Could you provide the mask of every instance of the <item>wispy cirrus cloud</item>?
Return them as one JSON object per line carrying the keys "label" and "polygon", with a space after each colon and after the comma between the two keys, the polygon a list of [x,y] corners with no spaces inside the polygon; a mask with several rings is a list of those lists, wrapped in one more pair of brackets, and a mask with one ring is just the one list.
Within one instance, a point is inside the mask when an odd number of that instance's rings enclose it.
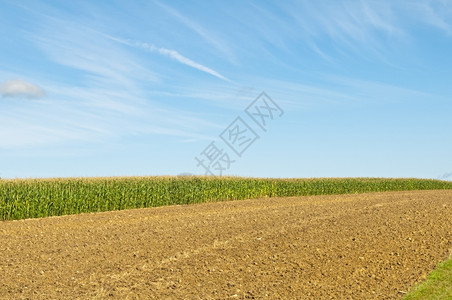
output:
{"label": "wispy cirrus cloud", "polygon": [[46,94],[44,90],[39,86],[26,81],[22,79],[11,79],[6,81],[0,85],[0,94],[4,97],[12,97],[39,98],[44,97]]}
{"label": "wispy cirrus cloud", "polygon": [[412,9],[418,17],[420,21],[441,30],[450,36],[452,33],[452,25],[451,21],[452,14],[452,10],[447,2],[447,1],[429,1],[425,2],[414,2],[412,5]]}
{"label": "wispy cirrus cloud", "polygon": [[232,51],[226,42],[220,39],[214,34],[210,32],[205,28],[186,16],[185,16],[175,9],[158,1],[153,2],[161,7],[167,12],[174,17],[180,22],[192,30],[198,35],[211,45],[218,51],[227,57],[230,62],[237,64],[237,59]]}
{"label": "wispy cirrus cloud", "polygon": [[364,56],[370,54],[383,60],[387,53],[391,51],[384,42],[386,38],[397,37],[400,39],[404,37],[406,33],[398,22],[394,9],[389,3],[371,2],[359,2],[355,3],[349,2],[299,2],[293,5],[283,4],[283,8],[287,15],[288,22],[296,24],[299,31],[298,35],[304,36],[306,41],[312,46],[314,52],[315,52],[325,59],[324,50],[319,44],[326,41],[331,42],[334,47],[325,50],[329,52],[333,49],[339,53],[348,53],[350,50],[362,56],[365,49]]}
{"label": "wispy cirrus cloud", "polygon": [[[40,30],[35,34],[31,35],[31,40],[54,61],[59,64],[80,71],[91,85],[95,85],[99,87],[112,86],[126,88],[129,90],[138,90],[138,81],[155,82],[159,82],[159,75],[150,71],[139,63],[134,57],[119,47],[114,47],[114,44],[102,38],[102,35],[86,27],[78,27],[71,22],[60,20],[53,20],[47,24],[41,25]],[[58,31],[53,28],[63,28]]]}
{"label": "wispy cirrus cloud", "polygon": [[[45,55],[48,65],[65,71],[70,76],[53,78],[53,74],[43,72],[39,74],[27,74],[27,78],[41,78],[7,82],[2,85],[0,96],[42,96],[48,93],[47,100],[30,102],[25,105],[11,101],[3,103],[4,107],[0,111],[0,149],[13,149],[35,146],[43,147],[73,143],[106,143],[113,140],[141,135],[153,140],[156,135],[167,136],[178,139],[208,140],[212,137],[207,133],[199,133],[205,128],[211,128],[213,122],[207,122],[201,113],[183,109],[177,110],[161,102],[161,98],[152,94],[157,86],[160,90],[165,84],[161,79],[166,77],[156,72],[162,70],[153,67],[160,66],[152,60],[143,59],[130,48],[106,38],[94,24],[86,23],[80,27],[74,20],[38,14],[39,24],[27,31],[25,36],[30,43]],[[165,55],[202,69],[196,63],[165,49],[159,49],[161,55]],[[19,77],[17,71],[7,72],[0,70],[0,82],[5,79]],[[30,83],[27,81],[45,83],[46,90]]]}
{"label": "wispy cirrus cloud", "polygon": [[142,49],[151,52],[159,53],[159,54],[167,56],[183,64],[191,67],[214,76],[220,79],[230,82],[231,80],[222,75],[216,71],[210,68],[192,60],[184,56],[177,51],[172,49],[161,48],[156,46],[152,44],[136,41],[126,40],[114,37],[108,36],[111,39],[125,45]]}

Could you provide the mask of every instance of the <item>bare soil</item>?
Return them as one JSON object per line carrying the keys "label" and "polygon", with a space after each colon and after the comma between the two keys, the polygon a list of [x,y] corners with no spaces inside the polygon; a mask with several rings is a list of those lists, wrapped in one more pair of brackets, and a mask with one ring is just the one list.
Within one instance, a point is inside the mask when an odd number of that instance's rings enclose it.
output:
{"label": "bare soil", "polygon": [[424,279],[437,263],[448,256],[452,247],[452,191],[415,191],[351,195],[274,198],[133,210],[14,221],[0,222],[0,299],[102,299],[106,298],[135,299],[227,299],[260,298],[277,299],[398,299],[416,283]]}

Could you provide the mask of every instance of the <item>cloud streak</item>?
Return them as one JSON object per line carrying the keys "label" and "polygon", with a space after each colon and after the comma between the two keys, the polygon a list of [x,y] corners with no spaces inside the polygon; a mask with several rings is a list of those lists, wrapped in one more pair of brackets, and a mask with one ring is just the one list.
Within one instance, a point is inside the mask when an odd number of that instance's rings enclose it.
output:
{"label": "cloud streak", "polygon": [[234,54],[229,47],[227,43],[226,43],[197,23],[187,17],[183,15],[173,8],[162,3],[158,1],[153,2],[159,6],[193,31],[216,49],[227,57],[230,62],[237,64],[237,60]]}
{"label": "cloud streak", "polygon": [[163,48],[158,47],[152,44],[137,41],[133,41],[117,38],[110,36],[107,37],[111,39],[122,44],[141,49],[151,52],[160,54],[171,58],[183,64],[209,74],[225,81],[230,82],[232,81],[216,71],[208,67],[194,61],[184,56],[175,50]]}
{"label": "cloud streak", "polygon": [[11,97],[18,98],[22,97],[29,98],[41,98],[46,95],[45,91],[40,87],[31,83],[25,81],[21,79],[11,79],[6,81],[0,85],[0,94],[4,97]]}

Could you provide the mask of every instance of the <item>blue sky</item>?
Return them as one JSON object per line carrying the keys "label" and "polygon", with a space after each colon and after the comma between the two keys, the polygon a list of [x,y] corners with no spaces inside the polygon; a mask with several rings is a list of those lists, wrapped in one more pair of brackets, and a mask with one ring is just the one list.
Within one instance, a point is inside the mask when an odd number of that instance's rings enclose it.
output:
{"label": "blue sky", "polygon": [[[271,177],[342,177],[346,176],[452,178],[452,117],[452,3],[447,1],[19,1],[0,0],[0,178],[30,177],[105,176],[202,174],[206,171],[194,157],[202,159],[216,176],[219,171],[209,159],[222,159],[224,175]],[[258,137],[239,157],[219,134],[226,131],[232,139],[232,123],[238,116]],[[244,110],[264,91],[284,113],[266,114],[266,132]],[[216,153],[207,151],[213,141]],[[230,158],[226,169],[224,156]]]}

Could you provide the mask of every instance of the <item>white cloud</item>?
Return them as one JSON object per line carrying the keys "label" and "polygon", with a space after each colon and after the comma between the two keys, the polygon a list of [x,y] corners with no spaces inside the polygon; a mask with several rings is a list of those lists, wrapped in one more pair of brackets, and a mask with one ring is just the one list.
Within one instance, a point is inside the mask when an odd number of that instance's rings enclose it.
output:
{"label": "white cloud", "polygon": [[[34,146],[41,147],[61,145],[67,142],[74,143],[101,143],[118,138],[135,137],[139,135],[163,135],[178,138],[202,140],[212,140],[210,135],[198,134],[206,128],[216,128],[198,112],[170,109],[160,104],[159,97],[151,94],[156,90],[152,87],[158,84],[160,89],[160,75],[151,71],[131,53],[130,48],[126,49],[109,38],[105,40],[106,35],[92,28],[91,24],[80,26],[73,22],[51,17],[45,17],[35,31],[28,34],[29,40],[45,53],[50,61],[73,70],[74,77],[53,81],[40,78],[39,82],[45,83],[46,91],[51,96],[47,101],[31,102],[26,105],[8,103],[7,109],[0,109],[0,150]],[[15,78],[15,74],[0,70],[0,78]],[[170,56],[175,53],[160,54]],[[30,78],[30,82],[38,82]]]}
{"label": "white cloud", "polygon": [[230,80],[216,71],[212,69],[194,61],[182,55],[177,51],[175,50],[157,47],[154,45],[146,43],[135,41],[124,40],[119,38],[108,36],[111,39],[120,43],[130,46],[143,49],[152,52],[154,52],[170,57],[183,64],[194,68],[209,74],[226,81],[230,82]]}
{"label": "white cloud", "polygon": [[450,6],[447,2],[443,3],[439,2],[434,3],[432,2],[423,2],[425,3],[419,2],[421,3],[415,3],[414,7],[420,20],[447,33],[448,35],[452,34],[452,27],[449,20],[451,16]]}
{"label": "white cloud", "polygon": [[[156,48],[156,50],[161,54],[166,55],[180,62],[181,63],[197,69],[204,72],[208,73],[218,78],[228,81],[230,81],[230,80],[217,72],[209,68],[191,60],[190,58],[185,57],[176,51],[174,50],[162,48]],[[155,48],[151,45],[148,46],[151,47]]]}
{"label": "white cloud", "polygon": [[226,56],[229,61],[234,64],[238,64],[237,58],[235,56],[233,52],[225,41],[223,41],[200,25],[192,20],[183,15],[176,10],[171,7],[164,4],[158,1],[153,2],[158,5],[169,13],[182,23],[192,30],[201,37],[208,43],[216,49]]}
{"label": "white cloud", "polygon": [[36,98],[40,98],[45,96],[45,91],[40,87],[31,83],[25,81],[21,79],[11,79],[4,82],[0,87],[0,94],[4,97],[17,97]]}
{"label": "white cloud", "polygon": [[87,26],[78,26],[75,22],[51,19],[42,22],[37,31],[30,39],[54,61],[62,65],[81,71],[88,85],[103,88],[110,87],[108,88],[116,87],[120,90],[140,91],[139,85],[144,82],[159,82],[159,75],[151,72],[126,51],[114,45],[110,41],[102,39],[103,35]]}

